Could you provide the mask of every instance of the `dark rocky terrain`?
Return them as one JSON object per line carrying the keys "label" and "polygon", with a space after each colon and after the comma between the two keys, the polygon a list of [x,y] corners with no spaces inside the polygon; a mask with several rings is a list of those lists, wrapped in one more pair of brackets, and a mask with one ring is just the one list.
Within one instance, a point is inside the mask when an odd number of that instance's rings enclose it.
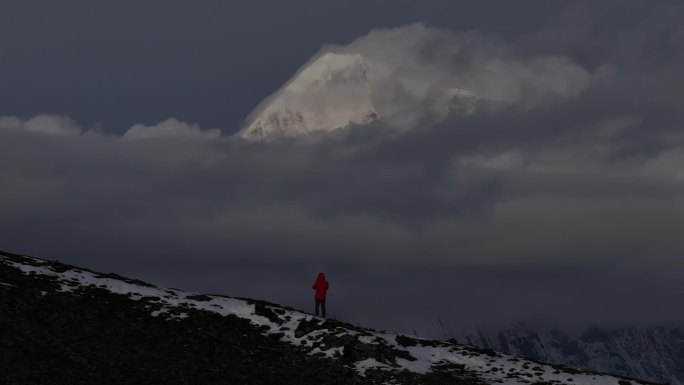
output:
{"label": "dark rocky terrain", "polygon": [[[543,364],[444,341],[429,341],[392,333],[377,332],[329,319],[325,320],[291,309],[260,301],[236,299],[224,296],[191,294],[171,289],[160,289],[146,283],[110,274],[104,274],[59,263],[0,252],[0,383],[9,385],[48,384],[415,384],[578,384],[593,383],[611,385],[639,384],[643,382]],[[420,355],[444,355],[428,360]],[[236,306],[243,306],[252,313],[245,313]],[[147,291],[160,295],[143,295]],[[427,370],[419,370],[423,363]]]}
{"label": "dark rocky terrain", "polygon": [[[133,301],[124,296],[93,287],[77,293],[61,293],[55,279],[25,274],[0,262],[0,325],[0,383],[9,385],[50,384],[331,384],[383,383],[391,377],[379,372],[362,377],[342,361],[312,356],[307,351],[264,335],[247,320],[234,316],[224,316],[201,310],[185,309],[191,316],[176,322],[160,317],[151,317],[146,301]],[[477,384],[475,380],[462,381],[446,372],[423,376],[405,373],[401,376],[403,383],[418,384]],[[52,261],[52,266],[62,270],[70,267]],[[8,253],[1,253],[11,258],[22,258]]]}

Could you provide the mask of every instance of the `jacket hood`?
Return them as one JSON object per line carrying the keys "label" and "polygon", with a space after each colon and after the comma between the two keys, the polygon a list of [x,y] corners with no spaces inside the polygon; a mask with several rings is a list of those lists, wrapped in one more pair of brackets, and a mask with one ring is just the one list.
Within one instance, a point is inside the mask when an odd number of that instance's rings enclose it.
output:
{"label": "jacket hood", "polygon": [[318,273],[318,275],[316,279],[318,281],[325,280],[325,274],[321,272],[322,273]]}

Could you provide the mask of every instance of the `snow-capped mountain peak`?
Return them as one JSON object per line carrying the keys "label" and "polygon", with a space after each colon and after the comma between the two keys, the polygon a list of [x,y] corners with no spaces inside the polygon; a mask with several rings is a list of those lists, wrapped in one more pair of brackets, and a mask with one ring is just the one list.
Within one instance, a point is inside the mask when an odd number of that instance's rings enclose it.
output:
{"label": "snow-capped mountain peak", "polygon": [[368,82],[367,76],[369,65],[361,54],[345,54],[327,53],[322,55],[302,71],[297,74],[292,82],[286,86],[286,90],[292,92],[314,92],[323,90],[336,85],[344,85],[357,84],[362,87],[367,86]]}
{"label": "snow-capped mountain peak", "polygon": [[237,135],[247,139],[269,139],[280,136],[291,137],[316,131],[327,132],[351,125],[356,126],[378,121],[384,126],[401,131],[424,128],[443,121],[447,116],[458,116],[480,110],[494,111],[503,106],[529,110],[562,100],[574,98],[589,87],[593,79],[592,73],[567,57],[555,55],[516,55],[514,49],[494,39],[468,34],[457,34],[416,24],[398,28],[376,29],[346,45],[327,46],[317,54],[274,94],[264,100],[249,116],[244,127]]}
{"label": "snow-capped mountain peak", "polygon": [[297,75],[262,107],[250,124],[241,132],[241,136],[248,139],[261,139],[277,136],[294,136],[318,130],[329,131],[352,124],[366,124],[377,117],[372,100],[372,91],[368,80],[369,64],[360,54],[345,54],[325,53],[301,70]]}
{"label": "snow-capped mountain peak", "polygon": [[291,137],[316,131],[331,131],[350,125],[363,125],[376,121],[402,129],[412,128],[418,122],[439,120],[450,114],[465,114],[474,110],[478,97],[472,92],[448,85],[433,84],[426,80],[413,78],[400,73],[395,67],[399,63],[389,64],[371,60],[359,53],[342,53],[328,52],[318,56],[305,66],[281,89],[263,102],[252,115],[248,125],[238,134],[245,139],[264,139],[283,136]]}

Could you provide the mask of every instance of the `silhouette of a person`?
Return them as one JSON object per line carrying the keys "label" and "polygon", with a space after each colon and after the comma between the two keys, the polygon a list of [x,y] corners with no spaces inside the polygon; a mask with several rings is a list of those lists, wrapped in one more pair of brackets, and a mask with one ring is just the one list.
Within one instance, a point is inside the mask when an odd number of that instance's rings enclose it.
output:
{"label": "silhouette of a person", "polygon": [[325,278],[325,273],[319,273],[312,287],[315,291],[315,315],[318,316],[319,314],[319,309],[320,307],[322,317],[326,318],[326,293],[329,287],[329,283]]}

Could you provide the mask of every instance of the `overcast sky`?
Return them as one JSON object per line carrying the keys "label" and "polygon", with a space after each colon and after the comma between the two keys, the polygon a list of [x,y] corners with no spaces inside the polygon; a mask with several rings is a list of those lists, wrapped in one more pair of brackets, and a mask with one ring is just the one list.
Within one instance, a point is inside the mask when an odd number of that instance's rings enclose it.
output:
{"label": "overcast sky", "polygon": [[[645,324],[682,321],[684,288],[684,115],[684,5],[679,1],[331,1],[236,1],[58,2],[25,0],[0,3],[0,249],[52,259],[141,278],[160,285],[262,299],[309,309],[313,300],[310,286],[318,271],[326,271],[331,283],[329,311],[335,317],[376,327],[441,337],[437,317],[453,332],[475,324],[546,318],[575,325],[590,323]],[[243,141],[233,136],[255,108],[316,54],[332,46],[357,49],[412,63],[416,76],[437,76],[516,101],[502,107],[460,116],[398,134],[382,124],[347,128],[328,135],[263,143]],[[381,37],[395,32],[417,50],[391,50]],[[503,69],[496,78],[480,70],[481,63],[496,63]]]}

